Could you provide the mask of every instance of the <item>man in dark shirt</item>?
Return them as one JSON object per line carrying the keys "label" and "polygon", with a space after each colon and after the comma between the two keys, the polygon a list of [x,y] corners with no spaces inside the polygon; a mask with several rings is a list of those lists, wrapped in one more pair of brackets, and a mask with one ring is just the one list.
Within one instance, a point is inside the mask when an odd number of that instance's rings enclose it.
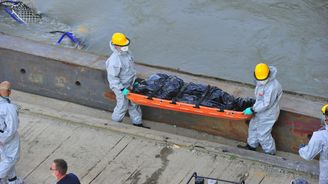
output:
{"label": "man in dark shirt", "polygon": [[57,184],[80,184],[80,182],[78,178],[75,174],[71,173],[67,174],[67,171],[68,167],[66,161],[62,159],[55,159],[51,165],[50,169],[53,173],[53,174],[57,180]]}

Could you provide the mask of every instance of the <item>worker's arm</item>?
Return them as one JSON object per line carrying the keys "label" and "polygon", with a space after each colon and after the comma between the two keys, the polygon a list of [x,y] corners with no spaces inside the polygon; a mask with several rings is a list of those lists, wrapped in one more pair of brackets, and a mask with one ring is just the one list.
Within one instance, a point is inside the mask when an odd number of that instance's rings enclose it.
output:
{"label": "worker's arm", "polygon": [[320,138],[320,134],[317,133],[319,132],[314,132],[314,133],[308,145],[304,147],[299,149],[299,155],[303,158],[307,160],[312,160],[315,156],[321,152],[323,148],[322,143]]}
{"label": "worker's arm", "polygon": [[119,77],[119,76],[121,69],[121,64],[119,60],[118,56],[114,56],[112,55],[106,62],[107,78],[111,89],[115,88],[118,90],[120,90],[124,88]]}
{"label": "worker's arm", "polygon": [[5,144],[13,138],[18,128],[19,121],[18,116],[17,110],[16,106],[12,104],[9,104],[5,106],[4,112],[6,113],[5,116],[4,120],[6,125],[6,127],[0,135],[0,142],[3,144]]}

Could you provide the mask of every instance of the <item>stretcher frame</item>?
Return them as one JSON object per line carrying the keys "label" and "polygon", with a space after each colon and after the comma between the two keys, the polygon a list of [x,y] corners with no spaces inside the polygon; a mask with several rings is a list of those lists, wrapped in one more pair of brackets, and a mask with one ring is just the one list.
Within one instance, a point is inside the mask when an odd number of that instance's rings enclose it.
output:
{"label": "stretcher frame", "polygon": [[210,107],[203,106],[199,106],[191,104],[180,102],[176,102],[172,100],[168,100],[152,97],[150,97],[143,95],[131,92],[129,92],[127,96],[128,99],[133,102],[140,105],[157,108],[175,111],[193,114],[211,117],[218,118],[233,120],[247,120],[251,118],[251,115],[246,115],[242,112],[230,110],[214,108]]}

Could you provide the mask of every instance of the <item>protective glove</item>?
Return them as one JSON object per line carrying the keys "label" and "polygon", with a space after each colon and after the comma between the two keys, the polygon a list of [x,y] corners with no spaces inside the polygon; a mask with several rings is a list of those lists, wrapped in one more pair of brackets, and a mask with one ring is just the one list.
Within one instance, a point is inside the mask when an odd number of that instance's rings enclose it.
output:
{"label": "protective glove", "polygon": [[126,88],[125,87],[122,91],[123,95],[126,96],[130,91]]}
{"label": "protective glove", "polygon": [[134,82],[133,87],[137,86],[139,83],[140,82]]}
{"label": "protective glove", "polygon": [[252,111],[251,107],[246,108],[243,112],[245,115],[252,115],[253,113],[253,109]]}
{"label": "protective glove", "polygon": [[299,149],[300,149],[306,146],[306,144],[303,144],[303,143],[299,145]]}

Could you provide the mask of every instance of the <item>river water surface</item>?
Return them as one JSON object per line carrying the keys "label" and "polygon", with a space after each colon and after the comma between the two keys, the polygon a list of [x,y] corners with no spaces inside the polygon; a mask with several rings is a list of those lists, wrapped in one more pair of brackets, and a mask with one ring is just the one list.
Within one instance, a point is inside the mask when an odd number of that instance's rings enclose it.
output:
{"label": "river water surface", "polygon": [[53,30],[65,30],[73,31],[85,40],[87,51],[103,55],[110,55],[108,44],[113,32],[125,32],[132,41],[130,48],[138,62],[158,66],[166,67],[188,72],[252,84],[254,83],[253,68],[258,62],[265,62],[278,68],[278,79],[281,83],[284,90],[328,98],[328,0],[290,0],[286,1],[276,0],[192,0],[168,0],[164,1],[130,0],[119,1],[107,0],[72,0],[68,1],[60,0],[31,0],[32,6],[50,19],[40,25],[19,26],[4,13],[0,13],[0,30],[6,33],[46,42],[53,43],[58,36],[49,36],[46,32]]}

